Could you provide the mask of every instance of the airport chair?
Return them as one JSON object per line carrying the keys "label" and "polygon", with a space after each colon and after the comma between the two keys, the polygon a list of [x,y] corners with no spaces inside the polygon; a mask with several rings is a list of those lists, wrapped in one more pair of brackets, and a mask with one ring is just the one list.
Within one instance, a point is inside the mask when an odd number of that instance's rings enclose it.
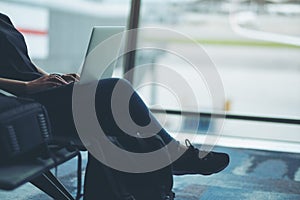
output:
{"label": "airport chair", "polygon": [[[35,186],[50,196],[55,199],[64,200],[73,200],[75,199],[56,177],[52,173],[50,170],[51,169],[81,154],[78,150],[66,147],[56,146],[50,148],[51,157],[47,158],[37,158],[29,160],[17,162],[10,164],[0,166],[0,189],[7,190],[12,190],[28,182],[32,183]],[[80,180],[77,196],[80,194],[81,182]],[[80,156],[77,158],[81,160]]]}

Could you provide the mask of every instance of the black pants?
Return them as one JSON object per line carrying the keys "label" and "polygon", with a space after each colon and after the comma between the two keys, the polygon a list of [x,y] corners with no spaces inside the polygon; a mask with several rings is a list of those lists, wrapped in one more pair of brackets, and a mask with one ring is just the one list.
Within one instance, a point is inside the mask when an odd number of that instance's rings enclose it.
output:
{"label": "black pants", "polygon": [[[96,92],[95,99],[95,108],[98,120],[105,133],[113,135],[124,134],[123,131],[119,128],[114,119],[111,108],[111,102],[112,92],[117,82],[123,86],[122,92],[132,92],[128,107],[131,118],[137,124],[141,126],[147,125],[150,121],[150,113],[147,107],[142,100],[127,81],[111,78],[113,79],[106,79],[99,81]],[[77,131],[74,123],[72,111],[72,95],[74,84],[69,84],[30,95],[30,97],[44,105],[47,109],[52,126],[54,135],[59,136],[65,136],[66,138],[73,137],[77,137]],[[86,199],[97,199],[95,195],[99,194],[101,190],[106,189],[103,174],[99,170],[100,166],[99,161],[89,154],[85,182],[85,193]],[[155,123],[160,130],[158,134],[163,139],[165,143],[169,143],[173,138],[161,127],[159,123]]]}

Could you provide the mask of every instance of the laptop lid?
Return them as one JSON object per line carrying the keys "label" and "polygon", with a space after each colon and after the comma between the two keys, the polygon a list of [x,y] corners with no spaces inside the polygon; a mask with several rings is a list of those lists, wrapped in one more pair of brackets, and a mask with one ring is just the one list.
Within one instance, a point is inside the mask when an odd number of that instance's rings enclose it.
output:
{"label": "laptop lid", "polygon": [[116,61],[121,52],[121,49],[123,46],[124,39],[123,32],[125,29],[125,27],[119,26],[96,26],[93,27],[88,47],[87,51],[81,71],[80,76],[81,76],[80,81],[82,83],[86,83],[106,78],[112,78],[114,68],[117,62]]}

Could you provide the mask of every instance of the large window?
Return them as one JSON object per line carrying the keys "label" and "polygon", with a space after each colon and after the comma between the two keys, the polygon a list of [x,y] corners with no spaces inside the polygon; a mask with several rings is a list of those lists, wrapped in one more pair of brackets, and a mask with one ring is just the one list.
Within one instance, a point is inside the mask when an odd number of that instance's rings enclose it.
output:
{"label": "large window", "polygon": [[[138,42],[157,47],[156,49],[147,48],[138,50],[136,58],[136,69],[134,75],[133,84],[149,106],[161,109],[165,109],[198,112],[226,112],[230,114],[265,116],[273,116],[283,118],[300,118],[300,4],[296,1],[274,1],[254,0],[242,1],[218,0],[184,1],[168,0],[163,1],[153,0],[142,0],[139,22],[141,28],[150,27],[165,30],[161,32],[141,31]],[[30,55],[36,64],[50,72],[79,72],[85,55],[92,27],[96,25],[127,25],[131,0],[48,0],[44,1],[34,0],[0,0],[0,11],[9,15],[16,26],[25,36],[29,49]],[[268,123],[253,121],[247,121],[225,120],[222,134],[228,137],[243,138],[287,142],[300,143],[300,127],[295,125]],[[216,121],[206,117],[197,118],[184,116],[180,120],[178,115],[168,115],[166,121],[163,115],[158,115],[168,130],[188,133],[196,129],[199,134],[214,131]],[[222,89],[223,97],[214,102],[211,89],[213,88]],[[217,74],[208,77],[203,72],[212,68],[216,69]],[[122,64],[115,70],[117,75],[122,76]],[[194,70],[188,59],[192,59],[200,73]],[[176,89],[172,90],[163,84],[167,81]],[[173,53],[178,51],[182,52],[189,58]],[[214,80],[221,81],[222,87],[214,84]]]}
{"label": "large window", "polygon": [[[190,64],[179,56],[166,51],[152,51],[146,50],[138,52],[137,63],[141,65],[148,63],[148,71],[142,70],[136,70],[134,82],[140,93],[150,105],[160,106],[165,109],[201,112],[213,109],[244,115],[271,116],[286,118],[300,118],[300,4],[296,1],[257,1],[253,0],[245,1],[220,1],[204,0],[202,1],[166,1],[162,2],[144,1],[142,3],[140,27],[154,27],[167,28],[187,35],[204,48],[208,57],[212,60],[220,76],[224,87],[225,99],[217,105],[212,105],[211,94],[203,77],[197,77]],[[226,120],[224,124],[223,135],[230,137],[279,141],[300,142],[300,126],[270,123]],[[188,53],[191,58],[197,61],[200,71],[211,65],[206,62],[202,51],[195,47],[194,43],[191,39],[173,38],[169,35],[152,35],[146,40],[142,40],[138,42],[149,42],[168,50],[183,50]],[[196,96],[196,106],[194,98],[179,81],[177,84],[178,90],[185,96],[179,104],[175,94],[162,85],[148,83],[161,83],[165,79],[177,81],[175,77],[165,72],[164,66],[171,68],[181,75],[191,86]],[[166,121],[166,125],[171,131],[179,128],[183,132],[189,132],[195,125],[199,125],[199,132],[207,130],[210,120],[204,118],[197,122],[191,117],[186,117],[180,126],[174,116]]]}

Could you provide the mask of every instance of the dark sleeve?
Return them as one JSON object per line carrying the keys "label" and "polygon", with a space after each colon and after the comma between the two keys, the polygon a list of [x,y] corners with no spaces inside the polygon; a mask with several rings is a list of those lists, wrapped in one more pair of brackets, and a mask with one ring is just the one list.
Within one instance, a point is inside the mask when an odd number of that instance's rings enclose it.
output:
{"label": "dark sleeve", "polygon": [[28,52],[26,44],[23,36],[14,26],[11,21],[7,16],[0,13],[0,77],[26,81],[33,80],[42,76],[32,62],[29,56],[28,57]]}

